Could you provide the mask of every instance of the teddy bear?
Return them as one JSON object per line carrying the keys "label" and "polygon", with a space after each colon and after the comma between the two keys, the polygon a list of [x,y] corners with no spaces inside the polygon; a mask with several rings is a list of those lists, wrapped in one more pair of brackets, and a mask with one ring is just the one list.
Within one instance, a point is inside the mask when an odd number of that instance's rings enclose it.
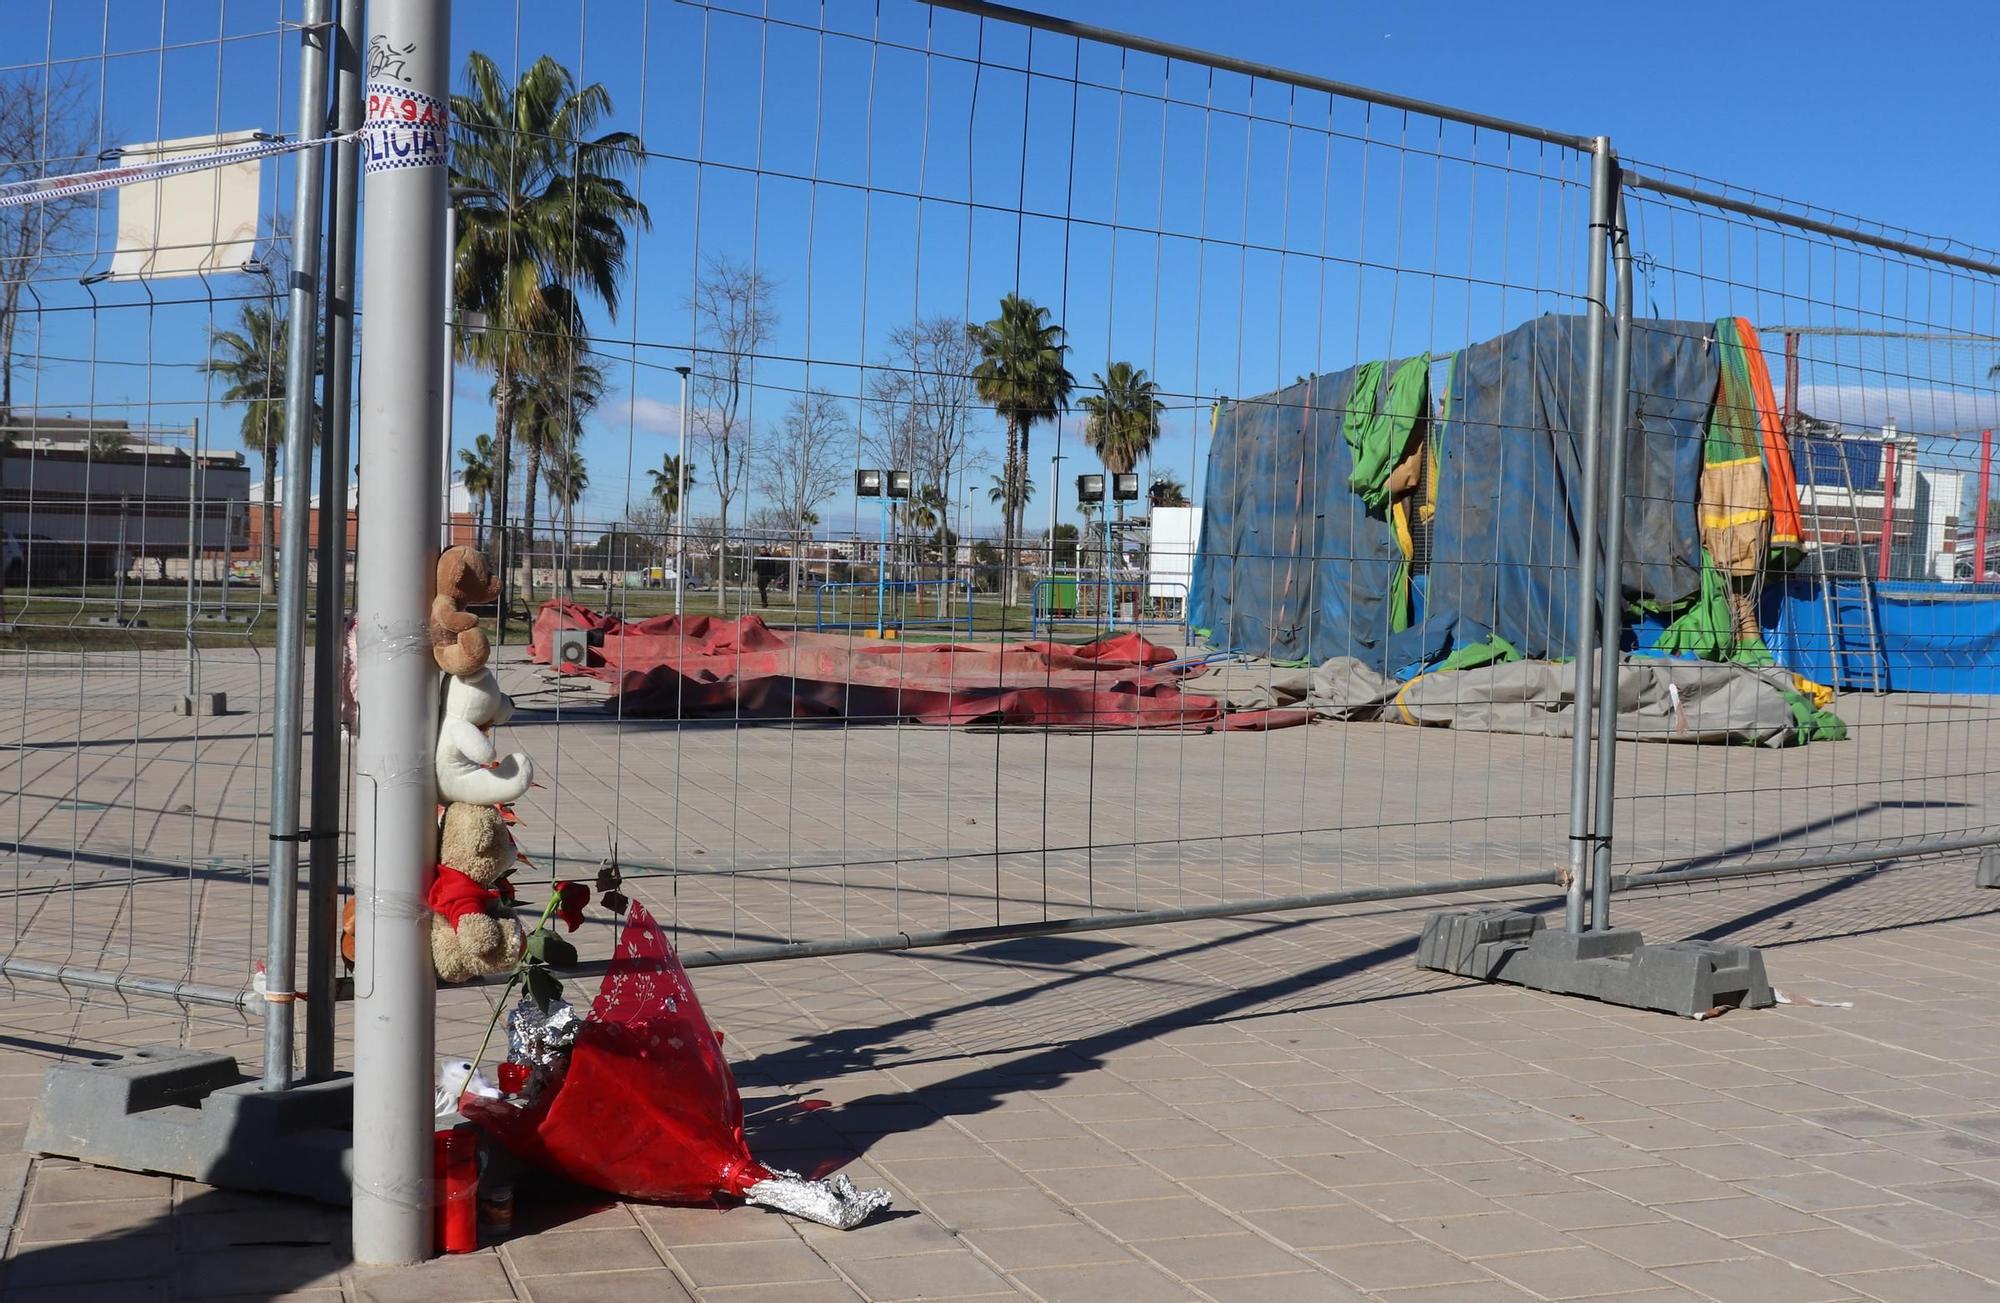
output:
{"label": "teddy bear", "polygon": [[488,807],[517,801],[531,785],[535,771],[531,759],[521,752],[499,757],[489,730],[511,718],[513,704],[500,690],[494,674],[487,668],[473,675],[449,675],[445,681],[443,718],[438,735],[435,766],[439,801]]}
{"label": "teddy bear", "polygon": [[490,652],[489,642],[476,617],[464,607],[494,600],[499,594],[500,582],[490,574],[486,555],[470,546],[451,546],[440,555],[436,569],[435,595],[430,614],[430,632],[435,662],[446,674],[462,676],[475,675],[485,668]]}
{"label": "teddy bear", "polygon": [[459,982],[484,974],[510,971],[518,964],[525,944],[521,927],[506,909],[505,880],[517,863],[514,845],[502,812],[490,805],[454,804],[447,806],[443,820],[438,868],[427,898],[433,912],[430,927],[430,943],[434,969],[442,982]]}

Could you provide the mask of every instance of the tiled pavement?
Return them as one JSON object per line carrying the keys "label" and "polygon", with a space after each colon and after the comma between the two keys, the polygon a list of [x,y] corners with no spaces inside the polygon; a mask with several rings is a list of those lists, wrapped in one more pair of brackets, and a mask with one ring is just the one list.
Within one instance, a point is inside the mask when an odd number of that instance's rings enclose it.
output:
{"label": "tiled pavement", "polygon": [[[2000,1299],[2000,1042],[2000,893],[1976,891],[1963,864],[1870,875],[1827,875],[1622,899],[1623,916],[1659,934],[1731,936],[1764,944],[1777,983],[1798,995],[1854,1001],[1854,1008],[1794,1006],[1697,1023],[1448,979],[1411,968],[1412,911],[1269,918],[935,952],[698,973],[711,1018],[727,1030],[760,1156],[813,1171],[834,1165],[897,1193],[895,1215],[844,1235],[755,1210],[524,1201],[518,1236],[496,1248],[403,1271],[350,1268],[336,1213],[171,1181],[13,1158],[4,1169],[15,1213],[5,1299],[338,1298],[385,1300],[871,1300],[1024,1297],[1052,1300],[1293,1300],[1704,1299],[1748,1302]],[[40,1069],[70,1036],[141,1030],[25,989],[0,1010],[0,1113],[17,1135]],[[475,994],[447,1001],[446,1032],[462,1040],[483,1021]]]}
{"label": "tiled pavement", "polygon": [[[1421,973],[1410,965],[1422,908],[1358,908],[923,952],[697,971],[696,982],[739,1070],[753,1148],[768,1162],[891,1187],[896,1215],[842,1236],[754,1210],[525,1201],[516,1237],[482,1253],[393,1272],[351,1267],[337,1214],[170,1181],[0,1155],[0,1223],[12,1226],[0,1300],[212,1298],[427,1300],[1074,1298],[1091,1300],[1498,1299],[2000,1299],[2000,893],[1974,890],[1965,864],[1871,874],[1831,871],[1620,895],[1619,916],[1659,938],[1703,935],[1762,943],[1779,985],[1854,1008],[1797,1005],[1696,1024]],[[1522,870],[1560,842],[1563,744],[1381,727],[1242,736],[1034,737],[917,730],[619,729],[510,667],[524,711],[509,741],[537,756],[546,786],[523,806],[530,848],[595,856],[615,827],[625,856],[726,870],[820,860],[829,870],[635,881],[690,946],[1017,918],[1051,912]],[[227,683],[244,716],[194,723],[144,709],[150,680],[107,673],[70,683],[53,666],[0,681],[0,737],[14,737],[0,815],[23,848],[6,902],[9,953],[228,984],[248,981],[264,900],[239,867],[261,832],[265,706],[255,674]],[[1812,847],[1985,828],[1985,712],[1860,700],[1857,743],[1792,752],[1626,747],[1620,843],[1639,862],[1776,844],[1793,829]],[[254,1067],[259,1031],[238,1019],[19,984],[0,996],[0,1150],[15,1150],[42,1070],[54,1058],[161,1042],[230,1049]],[[485,994],[461,990],[440,1002],[441,1051],[471,1054],[491,1014]],[[577,934],[587,955],[609,948],[601,919]]]}

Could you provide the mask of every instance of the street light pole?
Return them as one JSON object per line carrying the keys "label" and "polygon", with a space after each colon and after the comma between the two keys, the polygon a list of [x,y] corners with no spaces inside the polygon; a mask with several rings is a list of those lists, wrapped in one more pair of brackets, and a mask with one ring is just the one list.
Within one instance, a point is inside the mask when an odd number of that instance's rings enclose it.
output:
{"label": "street light pole", "polygon": [[455,362],[456,312],[455,307],[455,253],[457,241],[457,209],[454,194],[448,197],[444,222],[444,239],[443,274],[445,310],[443,324],[444,383],[442,387],[441,422],[441,456],[440,549],[448,549],[452,544],[452,520],[451,503],[453,436],[453,373]]}
{"label": "street light pole", "polygon": [[676,616],[683,614],[686,583],[685,524],[688,465],[687,461],[690,414],[689,399],[690,365],[676,366],[681,381],[678,455],[675,472],[676,485],[674,518],[675,538],[675,563],[676,569],[674,611]]}
{"label": "street light pole", "polygon": [[400,62],[371,79],[366,87],[364,289],[370,335],[362,352],[359,414],[361,455],[368,472],[360,481],[356,616],[359,717],[355,745],[355,889],[359,962],[355,986],[352,1242],[356,1261],[367,1264],[409,1263],[430,1255],[435,1018],[435,984],[428,939],[432,912],[425,898],[436,857],[437,816],[433,765],[439,685],[428,634],[440,488],[438,451],[445,371],[438,325],[446,310],[442,269],[450,0],[373,0],[369,38],[397,52]]}

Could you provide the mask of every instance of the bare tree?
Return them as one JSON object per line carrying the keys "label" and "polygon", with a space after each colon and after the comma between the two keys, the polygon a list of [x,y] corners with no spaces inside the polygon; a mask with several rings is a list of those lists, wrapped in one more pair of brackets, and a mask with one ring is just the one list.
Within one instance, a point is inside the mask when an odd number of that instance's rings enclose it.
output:
{"label": "bare tree", "polygon": [[[730,505],[748,484],[754,429],[747,408],[759,353],[776,329],[775,284],[750,266],[722,255],[706,258],[691,299],[699,347],[694,364],[694,384],[697,401],[690,420],[696,426],[720,504],[719,531],[726,551]],[[728,578],[725,554],[718,580],[718,603],[726,597]]]}
{"label": "bare tree", "polygon": [[[932,490],[933,515],[941,511],[944,524],[949,527],[955,484],[964,480],[978,460],[968,447],[979,403],[973,372],[982,357],[963,320],[943,316],[919,319],[892,332],[887,354],[870,377],[871,432],[864,442],[872,455],[886,464],[911,470],[919,488]],[[899,507],[901,525],[911,525],[914,501]]]}
{"label": "bare tree", "polygon": [[[76,72],[57,68],[46,75],[31,74],[0,77],[0,184],[39,179],[82,169],[95,158],[96,121],[94,110]],[[73,196],[0,208],[0,413],[12,410],[16,336],[23,293],[47,261],[74,254],[81,219],[91,204],[90,196]]]}
{"label": "bare tree", "polygon": [[783,419],[777,440],[763,451],[756,483],[782,521],[791,541],[791,591],[797,599],[801,555],[819,509],[841,490],[852,461],[855,433],[839,399],[825,392],[813,391],[794,398]]}

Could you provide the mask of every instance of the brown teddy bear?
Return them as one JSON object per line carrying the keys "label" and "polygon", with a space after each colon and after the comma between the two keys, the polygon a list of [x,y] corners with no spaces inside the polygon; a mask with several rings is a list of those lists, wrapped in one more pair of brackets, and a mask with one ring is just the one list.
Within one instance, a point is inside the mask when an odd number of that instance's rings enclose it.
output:
{"label": "brown teddy bear", "polygon": [[464,607],[493,600],[499,595],[500,582],[491,575],[486,555],[470,546],[455,546],[442,552],[437,563],[435,593],[429,622],[435,662],[442,671],[454,675],[476,675],[486,664],[491,646],[476,617]]}
{"label": "brown teddy bear", "polygon": [[511,971],[521,959],[524,942],[521,927],[506,908],[505,880],[518,861],[503,813],[495,807],[454,803],[445,808],[438,870],[427,897],[433,912],[430,935],[433,964],[439,979],[446,982],[461,982],[479,975]]}

